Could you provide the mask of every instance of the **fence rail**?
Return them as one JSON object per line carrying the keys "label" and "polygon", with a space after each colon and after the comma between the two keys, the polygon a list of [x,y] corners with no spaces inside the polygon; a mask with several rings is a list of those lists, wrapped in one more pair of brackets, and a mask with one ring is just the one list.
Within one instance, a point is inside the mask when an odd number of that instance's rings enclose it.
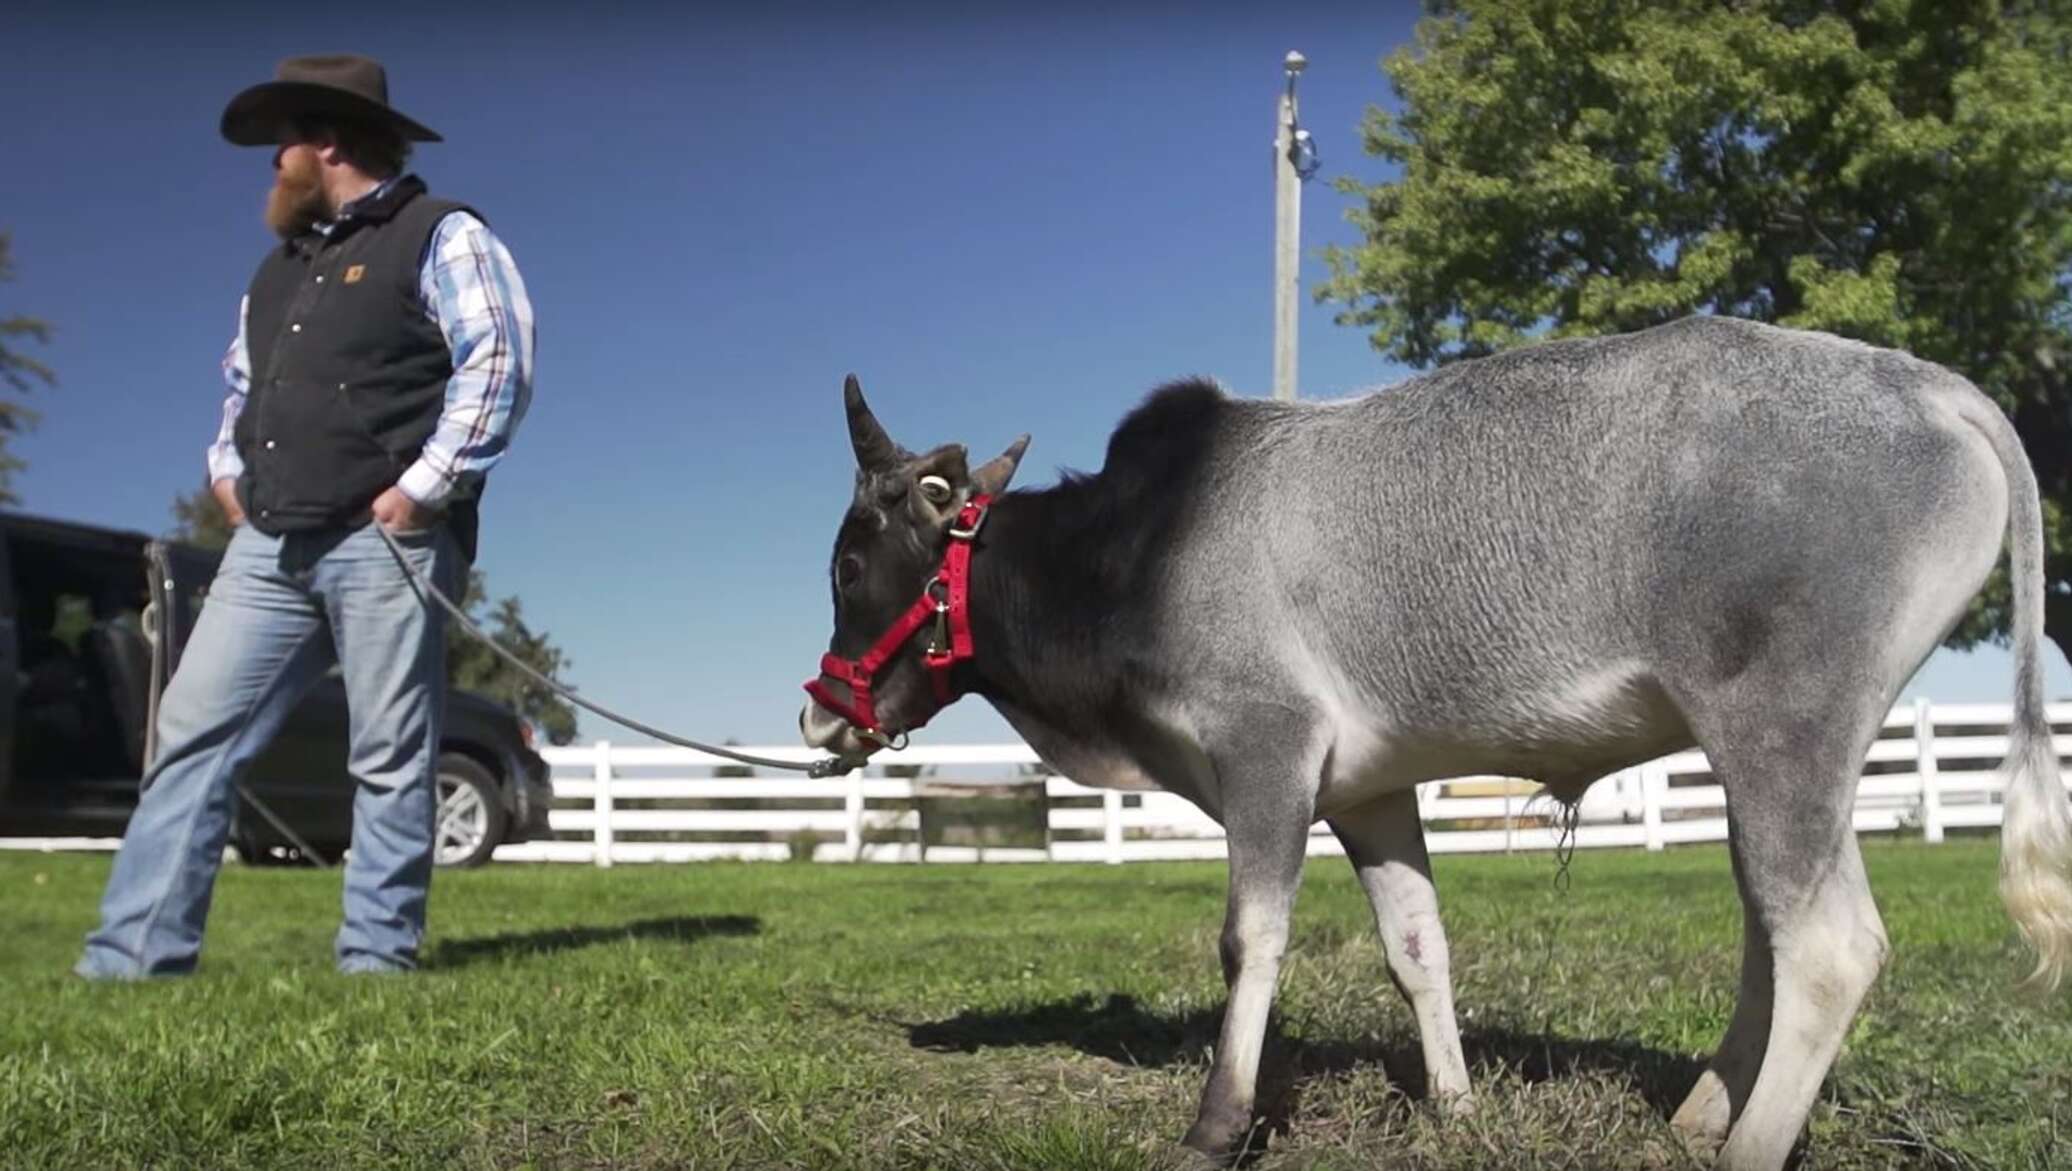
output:
{"label": "fence rail", "polygon": [[[911,766],[933,772],[922,779],[879,775],[816,780],[700,776],[728,763],[713,756],[675,748],[623,747],[601,742],[546,751],[555,779],[554,840],[502,847],[498,859],[614,863],[722,858],[765,859],[806,857],[824,861],[1127,861],[1222,858],[1226,847],[1222,828],[1190,803],[1172,794],[1091,789],[1059,776],[1026,777],[1022,784],[1041,787],[1039,843],[1019,846],[923,844],[925,799],[960,770],[1041,767],[1035,753],[1022,744],[916,747],[875,757],[873,771]],[[1853,818],[1860,833],[1909,833],[1937,843],[1949,829],[1997,826],[2002,813],[1998,765],[2008,749],[2008,705],[1935,705],[1924,700],[1894,709],[1868,753]],[[1669,756],[1605,777],[1582,800],[1575,844],[1578,848],[1645,847],[1726,840],[1726,798],[1702,752]],[[1422,784],[1417,799],[1431,852],[1497,852],[1552,849],[1558,842],[1557,807],[1532,784],[1503,778],[1472,777]],[[2049,708],[2062,772],[2072,750],[2072,703]],[[1336,838],[1319,822],[1308,843],[1312,856],[1343,853]],[[804,761],[814,755],[799,748],[754,748],[758,754]]]}
{"label": "fence rail", "polygon": [[[924,746],[875,757],[871,771],[908,767],[931,771],[922,778],[860,774],[824,780],[726,775],[729,761],[677,748],[600,743],[544,750],[555,783],[550,839],[499,847],[497,860],[594,863],[807,858],[823,861],[1128,861],[1221,858],[1226,853],[1223,829],[1189,802],[1172,794],[1091,789],[1057,775],[1033,775],[994,789],[962,787],[965,805],[982,804],[974,793],[1019,794],[1023,799],[1021,840],[927,843],[931,805],[964,770],[1041,769],[1034,751],[1021,744]],[[1894,709],[1870,750],[1857,790],[1853,824],[1860,833],[1905,833],[1938,843],[1949,829],[1998,826],[2002,807],[1997,767],[2008,749],[2008,705],[1935,705],[1924,700]],[[1686,751],[1609,775],[1584,794],[1574,845],[1580,848],[1645,847],[1726,840],[1725,796],[1702,753]],[[1558,844],[1557,807],[1532,784],[1503,778],[1470,777],[1419,785],[1418,804],[1432,853],[1547,850]],[[0,839],[0,849],[110,849],[113,839]],[[2062,777],[2072,750],[2072,702],[2049,707]],[[1308,841],[1312,856],[1343,853],[1321,822]],[[756,748],[756,754],[803,761],[815,755],[798,747]]]}

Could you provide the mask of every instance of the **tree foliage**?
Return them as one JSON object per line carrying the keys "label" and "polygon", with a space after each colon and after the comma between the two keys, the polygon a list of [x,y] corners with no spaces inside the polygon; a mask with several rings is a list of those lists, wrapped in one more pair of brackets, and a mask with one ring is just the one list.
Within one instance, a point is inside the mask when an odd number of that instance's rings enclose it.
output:
{"label": "tree foliage", "polygon": [[[1429,4],[1414,44],[1383,61],[1401,112],[1370,108],[1363,128],[1367,152],[1398,165],[1399,177],[1372,185],[1342,179],[1365,244],[1327,252],[1333,275],[1319,296],[1344,303],[1338,321],[1368,328],[1374,347],[1395,360],[1422,367],[1485,354],[1533,339],[1630,331],[1699,311],[1745,316],[1893,345],[1965,373],[2013,416],[2043,485],[2050,552],[2048,627],[2062,648],[2072,637],[2072,392],[2065,383],[2072,352],[2072,2],[1743,0],[1467,0]],[[2000,577],[1952,640],[1961,645],[2006,632],[2006,583]]]}
{"label": "tree foliage", "polygon": [[[544,738],[556,745],[572,742],[577,730],[575,708],[559,696],[530,679],[450,620],[447,625],[447,671],[450,685],[505,703],[536,727]],[[557,679],[573,663],[544,632],[534,631],[524,617],[519,598],[509,595],[489,605],[485,574],[471,568],[463,596],[456,600],[467,614],[501,646],[537,671]],[[208,486],[204,484],[191,494],[176,497],[171,509],[175,523],[171,537],[216,550],[227,546],[232,529]]]}
{"label": "tree foliage", "polygon": [[[0,310],[0,382],[17,395],[27,393],[38,383],[48,386],[55,385],[55,374],[48,366],[22,351],[20,342],[48,343],[51,331],[47,322],[20,314],[6,315]],[[21,402],[0,397],[0,505],[18,504],[19,500],[10,489],[11,476],[25,466],[19,458],[8,451],[6,445],[9,438],[33,427],[37,419],[36,412]],[[0,282],[12,281],[11,239],[8,233],[0,232]]]}
{"label": "tree foliage", "polygon": [[[449,679],[454,686],[504,702],[534,724],[546,741],[561,746],[572,741],[578,728],[575,708],[554,692],[523,675],[471,635],[449,622],[447,632],[447,658]],[[558,679],[573,663],[545,632],[533,630],[523,617],[521,601],[515,596],[502,597],[489,607],[486,618],[482,611],[488,597],[485,574],[470,569],[461,607],[502,647],[542,674]]]}
{"label": "tree foliage", "polygon": [[171,508],[175,526],[170,535],[173,539],[215,550],[227,549],[233,528],[206,481],[192,494],[176,496]]}

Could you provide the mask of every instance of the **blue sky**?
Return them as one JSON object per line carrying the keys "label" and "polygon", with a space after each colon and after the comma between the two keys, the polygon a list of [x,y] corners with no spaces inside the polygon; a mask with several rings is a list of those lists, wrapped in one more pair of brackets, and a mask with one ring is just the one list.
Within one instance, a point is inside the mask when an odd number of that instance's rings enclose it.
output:
{"label": "blue sky", "polygon": [[[516,255],[540,319],[535,404],[486,497],[481,568],[575,659],[570,681],[600,699],[696,737],[792,742],[800,690],[828,637],[827,554],[851,481],[838,389],[853,370],[894,435],[915,449],[954,439],[987,456],[1025,429],[1036,436],[1021,483],[1049,483],[1058,467],[1095,468],[1112,425],[1151,387],[1177,376],[1209,373],[1246,395],[1270,392],[1273,105],[1285,50],[1304,50],[1303,119],[1320,144],[1324,172],[1304,190],[1305,287],[1326,276],[1316,249],[1354,240],[1331,178],[1387,174],[1358,148],[1362,110],[1391,100],[1377,62],[1411,35],[1412,4],[983,5],[499,6],[496,18],[444,3],[336,7],[17,4],[0,43],[0,229],[13,232],[17,280],[0,288],[0,313],[32,312],[58,329],[39,354],[62,380],[34,397],[44,424],[12,448],[31,465],[14,485],[28,511],[158,533],[173,495],[196,486],[222,394],[216,364],[234,329],[237,299],[271,237],[259,220],[269,153],[229,147],[215,133],[223,102],[292,53],[356,51],[385,61],[395,104],[447,136],[415,160],[434,191],[477,205]],[[1305,397],[1332,397],[1402,377],[1326,306],[1304,305],[1300,381]],[[2004,701],[2011,687],[2005,654],[1936,657],[1912,690],[1951,700]],[[928,734],[938,742],[1006,739],[1005,723],[974,701],[944,714]],[[2072,673],[2052,650],[2052,694],[2072,692]],[[634,738],[585,717],[584,737]]]}

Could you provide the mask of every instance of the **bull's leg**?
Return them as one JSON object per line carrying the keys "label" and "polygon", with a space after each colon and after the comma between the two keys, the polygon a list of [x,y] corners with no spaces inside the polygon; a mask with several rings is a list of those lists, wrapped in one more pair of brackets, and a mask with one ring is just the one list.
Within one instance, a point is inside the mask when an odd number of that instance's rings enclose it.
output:
{"label": "bull's leg", "polygon": [[[1743,948],[1740,985],[1732,1018],[1715,1055],[1671,1120],[1693,1148],[1711,1154],[1724,1144],[1736,1110],[1747,1101],[1763,1059],[1771,1021],[1772,963],[1770,943],[1753,908],[1748,908],[1744,882]],[[1738,850],[1735,863],[1737,875],[1741,868]]]}
{"label": "bull's leg", "polygon": [[1405,789],[1331,818],[1329,824],[1343,845],[1373,908],[1393,981],[1410,1006],[1418,1026],[1431,1097],[1459,1109],[1469,1103],[1470,1086],[1459,1035],[1449,971],[1449,950],[1441,920],[1414,789]]}
{"label": "bull's leg", "polygon": [[1763,697],[1725,719],[1697,720],[1699,736],[1727,793],[1736,874],[1745,905],[1743,998],[1709,1078],[1701,1081],[1679,1116],[1707,1135],[1724,1109],[1731,1121],[1716,1165],[1734,1171],[1777,1171],[1802,1131],[1812,1103],[1886,954],[1886,936],[1865,879],[1852,824],[1856,776],[1883,709],[1874,696],[1861,703],[1815,704],[1779,713],[1779,699],[1791,696],[1789,683],[1745,692]]}
{"label": "bull's leg", "polygon": [[1868,888],[1854,835],[1846,826],[1826,874],[1790,899],[1765,900],[1772,942],[1774,992],[1767,1047],[1747,1105],[1733,1125],[1717,1165],[1731,1171],[1771,1171],[1782,1167],[1806,1120],[1819,1087],[1887,953],[1887,938]]}
{"label": "bull's leg", "polygon": [[1218,1157],[1232,1151],[1252,1127],[1257,1073],[1312,819],[1306,801],[1302,810],[1283,807],[1290,802],[1259,799],[1265,795],[1251,792],[1226,805],[1222,815],[1229,837],[1229,889],[1226,919],[1219,944],[1229,996],[1210,1075],[1194,1123],[1183,1141],[1187,1147]]}

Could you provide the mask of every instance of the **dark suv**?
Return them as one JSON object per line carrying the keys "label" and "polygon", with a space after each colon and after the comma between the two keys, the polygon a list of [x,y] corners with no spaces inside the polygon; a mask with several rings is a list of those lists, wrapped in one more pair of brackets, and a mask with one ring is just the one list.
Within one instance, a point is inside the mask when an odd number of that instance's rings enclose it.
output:
{"label": "dark suv", "polygon": [[[221,556],[217,552],[139,534],[0,512],[0,837],[120,836],[135,806],[144,762],[151,756],[156,698],[171,675]],[[300,854],[303,845],[334,861],[349,843],[354,780],[346,769],[348,721],[342,683],[334,671],[315,686],[243,779],[256,803],[239,797],[231,841],[242,858],[255,862]],[[472,693],[450,690],[437,775],[440,793],[438,862],[443,865],[479,865],[500,845],[545,834],[551,790],[546,764],[533,749],[530,728],[505,706]]]}

